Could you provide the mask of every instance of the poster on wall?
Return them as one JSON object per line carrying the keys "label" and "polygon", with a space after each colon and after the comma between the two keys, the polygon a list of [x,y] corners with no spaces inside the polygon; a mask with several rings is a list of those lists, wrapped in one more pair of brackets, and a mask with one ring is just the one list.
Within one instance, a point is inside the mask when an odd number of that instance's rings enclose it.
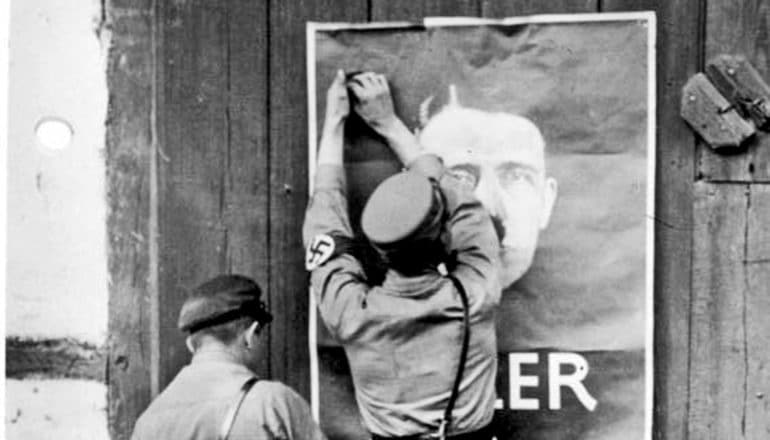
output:
{"label": "poster on wall", "polygon": [[[468,179],[491,216],[501,245],[503,290],[496,326],[498,352],[497,395],[494,429],[498,439],[651,439],[652,399],[652,297],[655,122],[655,18],[653,13],[547,15],[491,20],[468,18],[429,18],[420,23],[308,23],[309,154],[312,172],[327,90],[336,72],[374,72],[386,75],[397,114],[416,135],[424,148],[441,156],[446,166]],[[329,335],[311,304],[312,407],[330,439],[360,439],[367,435],[358,413],[345,350]],[[376,134],[351,116],[345,128],[345,166],[351,222],[358,231],[362,206],[378,183],[401,170],[401,164]]]}

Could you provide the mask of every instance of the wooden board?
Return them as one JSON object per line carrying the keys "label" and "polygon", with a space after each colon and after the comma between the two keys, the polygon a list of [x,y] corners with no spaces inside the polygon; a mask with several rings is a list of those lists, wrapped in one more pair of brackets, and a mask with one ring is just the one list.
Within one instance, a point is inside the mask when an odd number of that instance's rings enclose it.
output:
{"label": "wooden board", "polygon": [[770,349],[770,320],[767,315],[770,311],[770,228],[767,223],[770,218],[770,185],[751,185],[751,192],[749,201],[745,266],[746,276],[746,352],[748,361],[744,400],[745,408],[745,439],[766,438],[770,435]]}
{"label": "wooden board", "polygon": [[766,317],[770,307],[770,235],[766,222],[770,215],[770,186],[765,184],[717,184],[699,183],[697,192],[694,258],[692,328],[692,367],[690,383],[690,438],[716,439],[731,438],[766,438],[770,430],[770,407],[766,401],[770,390],[770,324]]}
{"label": "wooden board", "polygon": [[551,0],[547,1],[537,0],[527,0],[514,2],[502,0],[482,0],[482,14],[484,17],[499,18],[510,16],[557,13],[586,13],[598,11],[598,0]]}
{"label": "wooden board", "polygon": [[[159,48],[163,62],[159,69],[159,110],[157,114],[160,137],[158,210],[159,216],[159,289],[161,293],[158,309],[159,345],[162,349],[159,359],[159,387],[163,387],[189,359],[182,335],[176,328],[178,313],[187,291],[210,277],[224,273],[239,273],[253,278],[263,286],[267,296],[268,251],[267,246],[268,173],[267,130],[267,62],[264,56],[267,38],[266,5],[260,2],[202,1],[162,2],[159,13],[163,19],[159,31],[162,37]],[[259,368],[263,374],[269,374],[269,357]]]}
{"label": "wooden board", "polygon": [[107,213],[109,289],[108,347],[105,370],[108,387],[108,401],[107,412],[110,435],[115,440],[128,439],[134,423],[151,398],[150,348],[152,335],[145,323],[150,314],[149,306],[152,294],[150,280],[150,177],[152,85],[152,34],[153,16],[150,6],[140,2],[121,2],[106,9],[106,19],[111,31],[111,43],[107,59],[107,85],[110,91],[106,128]]}
{"label": "wooden board", "polygon": [[227,12],[224,1],[213,2],[200,0],[185,2],[160,2],[159,46],[158,101],[157,123],[159,132],[158,187],[158,267],[159,293],[158,312],[159,344],[162,355],[159,359],[158,381],[161,390],[190,358],[181,332],[176,329],[177,318],[187,290],[227,269],[228,232],[223,222],[228,164],[226,152],[228,147],[227,102],[227,70],[228,56]]}
{"label": "wooden board", "polygon": [[363,0],[345,2],[301,0],[280,1],[274,0],[270,4],[270,44],[268,53],[270,58],[269,111],[270,131],[269,219],[270,223],[269,244],[270,259],[269,286],[272,300],[270,305],[276,318],[270,328],[271,333],[272,377],[287,383],[305,397],[309,398],[308,305],[308,280],[303,261],[304,253],[301,240],[301,227],[307,202],[308,170],[306,51],[306,21],[367,21],[367,3]]}
{"label": "wooden board", "polygon": [[[707,60],[720,54],[745,55],[750,63],[755,67],[766,82],[770,81],[770,0],[741,0],[743,1],[719,2],[711,1],[707,3],[705,55]],[[701,178],[712,181],[755,182],[770,182],[770,133],[761,133],[755,140],[749,142],[746,148],[739,153],[730,155],[721,155],[712,151],[706,145],[698,145],[698,171]]]}
{"label": "wooden board", "polygon": [[433,16],[458,16],[475,17],[479,15],[480,9],[480,1],[476,0],[398,0],[394,1],[382,0],[370,0],[371,6],[371,12],[370,21],[409,21],[420,22],[424,17]]}
{"label": "wooden board", "polygon": [[756,129],[752,123],[741,116],[736,108],[723,96],[703,73],[698,73],[690,78],[681,91],[681,115],[689,125],[710,148],[719,150],[720,154],[737,152],[742,148],[747,139],[756,134]]}
{"label": "wooden board", "polygon": [[6,378],[24,379],[28,378],[43,379],[69,378],[84,379],[101,382],[105,382],[105,346],[99,347],[69,338],[41,339],[10,337],[6,339]]}
{"label": "wooden board", "polygon": [[[268,307],[282,299],[267,288],[270,265],[268,243],[269,166],[267,69],[268,25],[267,3],[262,1],[230,0],[226,3],[228,8],[227,35],[228,64],[227,71],[227,99],[226,116],[228,124],[227,162],[223,215],[223,223],[228,236],[225,268],[228,272],[245,275],[254,279],[262,288]],[[257,373],[270,378],[270,333],[266,331],[268,351],[262,359]]]}
{"label": "wooden board", "polygon": [[750,200],[749,186],[744,184],[713,184],[701,182],[696,185],[694,245],[692,316],[689,431],[690,439],[757,438],[761,437],[745,437],[746,383],[749,364],[747,322],[747,275],[745,263],[747,247],[747,217]]}

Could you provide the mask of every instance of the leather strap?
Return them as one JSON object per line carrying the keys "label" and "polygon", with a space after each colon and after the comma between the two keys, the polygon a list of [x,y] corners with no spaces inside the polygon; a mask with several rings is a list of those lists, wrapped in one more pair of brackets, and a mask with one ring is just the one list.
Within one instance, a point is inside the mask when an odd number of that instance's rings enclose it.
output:
{"label": "leather strap", "polygon": [[[463,307],[463,337],[458,366],[451,392],[442,420],[436,432],[428,434],[421,434],[399,437],[385,437],[374,434],[370,434],[373,440],[422,440],[427,438],[434,439],[447,439],[448,433],[452,420],[452,413],[459,394],[459,390],[465,367],[469,347],[470,331],[469,304],[467,293],[462,284],[458,279],[446,271],[445,265],[443,270],[438,270],[447,277],[452,283],[460,296]],[[491,425],[471,433],[458,435],[457,439],[480,439],[491,438]]]}
{"label": "leather strap", "polygon": [[447,274],[447,276],[453,284],[460,295],[463,306],[463,337],[458,367],[449,400],[447,404],[441,424],[437,433],[438,438],[445,439],[451,425],[452,419],[452,413],[459,394],[459,390],[465,367],[469,345],[470,332],[469,311],[469,301],[464,287],[460,281],[451,274]]}
{"label": "leather strap", "polygon": [[227,440],[239,410],[248,392],[259,379],[256,377],[251,377],[243,384],[239,392],[237,400],[228,408],[219,433],[218,440]]}

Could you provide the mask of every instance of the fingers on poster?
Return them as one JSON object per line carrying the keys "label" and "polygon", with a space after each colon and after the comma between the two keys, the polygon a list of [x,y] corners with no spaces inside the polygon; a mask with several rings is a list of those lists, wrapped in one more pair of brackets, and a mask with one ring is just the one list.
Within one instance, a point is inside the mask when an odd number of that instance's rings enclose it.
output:
{"label": "fingers on poster", "polygon": [[[652,368],[652,230],[655,150],[655,16],[651,13],[540,15],[497,20],[467,18],[427,19],[422,23],[308,24],[309,150],[312,165],[326,90],[339,68],[347,72],[372,71],[386,76],[398,115],[416,133],[425,150],[440,155],[451,172],[470,186],[492,216],[501,244],[504,288],[497,329],[499,358],[497,414],[498,438],[651,438]],[[356,407],[342,349],[319,334],[314,359],[313,401],[329,436],[353,436],[349,421],[355,419]],[[397,169],[381,140],[364,128],[346,130],[346,164],[352,222],[373,186]]]}

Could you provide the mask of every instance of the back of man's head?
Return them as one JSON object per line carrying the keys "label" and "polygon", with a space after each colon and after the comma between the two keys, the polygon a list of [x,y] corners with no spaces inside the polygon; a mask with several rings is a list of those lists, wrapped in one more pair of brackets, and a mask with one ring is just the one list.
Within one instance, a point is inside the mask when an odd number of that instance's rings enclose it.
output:
{"label": "back of man's head", "polygon": [[222,344],[229,345],[245,330],[256,321],[263,325],[271,321],[272,317],[261,300],[261,289],[257,283],[246,277],[238,275],[221,275],[203,283],[191,291],[181,308],[178,325],[181,330],[189,333],[192,348],[197,349],[203,340],[212,338]]}
{"label": "back of man's head", "polygon": [[418,275],[437,266],[446,260],[447,254],[446,244],[443,240],[443,225],[446,215],[443,197],[436,183],[418,172],[406,171],[392,176],[383,181],[370,196],[364,208],[361,219],[362,231],[374,248],[378,250],[390,268],[408,276]]}

